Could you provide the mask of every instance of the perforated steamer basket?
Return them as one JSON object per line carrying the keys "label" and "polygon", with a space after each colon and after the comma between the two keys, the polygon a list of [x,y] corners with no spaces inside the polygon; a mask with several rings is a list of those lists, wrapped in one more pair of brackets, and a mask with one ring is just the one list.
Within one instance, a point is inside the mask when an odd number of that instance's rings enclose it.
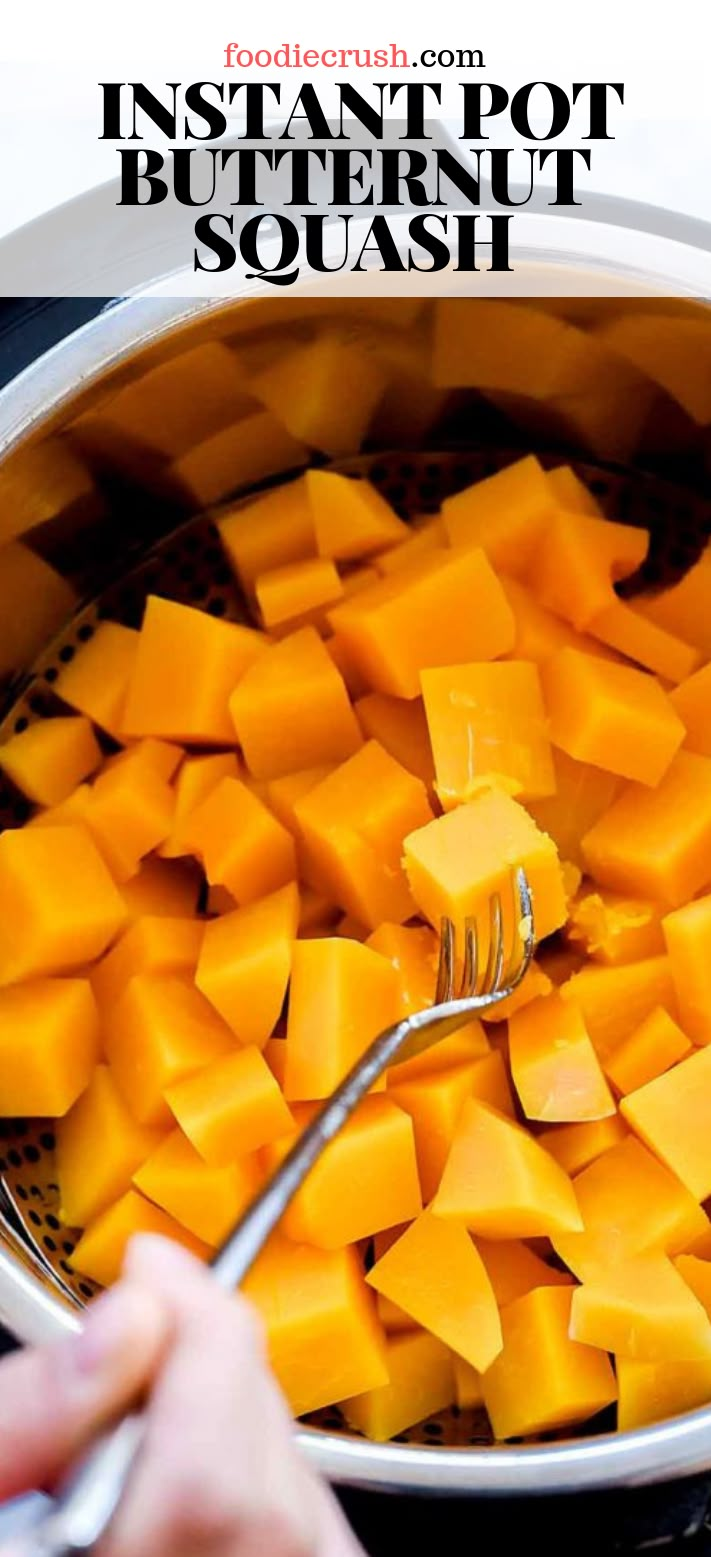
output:
{"label": "perforated steamer basket", "polygon": [[[79,604],[28,664],[12,665],[0,710],[0,737],[59,708],[53,688],[59,671],[104,615],[136,625],[146,593],[153,589],[236,620],[249,610],[226,566],[214,529],[215,510],[197,515],[145,449],[88,449],[81,419],[110,402],[114,389],[137,382],[158,361],[178,363],[185,350],[207,339],[256,344],[276,328],[260,307],[185,308],[137,301],[121,305],[82,330],[27,371],[0,399],[0,540],[7,530],[7,494],[19,505],[14,527],[35,554],[71,583]],[[336,468],[374,481],[406,517],[435,511],[441,499],[535,446],[548,464],[570,459],[612,517],[651,528],[651,561],[637,587],[677,577],[698,555],[711,531],[711,495],[708,484],[708,430],[656,383],[640,451],[623,467],[561,440],[560,417],[548,419],[539,401],[502,407],[474,391],[451,398],[426,434],[428,448],[372,449]],[[624,1487],[700,1473],[711,1468],[711,1411],[705,1410],[641,1432],[619,1436],[605,1429],[575,1439],[493,1448],[482,1418],[471,1413],[446,1412],[389,1445],[372,1445],[347,1432],[336,1412],[324,1412],[300,1426],[299,1439],[311,1460],[337,1483],[453,1494],[553,1493]],[[22,1340],[39,1340],[75,1327],[94,1289],[71,1269],[74,1234],[59,1222],[52,1127],[45,1121],[17,1120],[0,1125],[0,1319]],[[711,329],[706,312],[687,302],[595,302],[570,299],[570,313],[585,329],[595,329],[602,311],[636,307]],[[329,318],[352,339],[365,327],[358,305],[334,300]],[[23,800],[6,783],[0,787],[0,828],[25,820]],[[93,472],[90,481],[61,475],[68,453]],[[307,307],[298,328],[307,334],[324,322],[323,301],[311,318]],[[380,313],[366,324],[371,336],[384,326]],[[55,508],[40,499],[53,490]],[[0,667],[4,626],[0,620]]]}

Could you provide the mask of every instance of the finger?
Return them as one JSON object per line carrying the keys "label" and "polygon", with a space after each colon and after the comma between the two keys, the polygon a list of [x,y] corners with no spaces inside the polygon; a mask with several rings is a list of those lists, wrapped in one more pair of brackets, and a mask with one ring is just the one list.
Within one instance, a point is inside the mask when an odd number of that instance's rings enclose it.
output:
{"label": "finger", "polygon": [[122,1283],[89,1308],[82,1333],[48,1347],[13,1354],[0,1366],[0,1502],[29,1488],[50,1484],[102,1427],[132,1403],[148,1383],[159,1361],[170,1332],[170,1312],[159,1296],[135,1284]]}
{"label": "finger", "polygon": [[291,1421],[281,1396],[263,1361],[263,1347],[250,1306],[235,1296],[222,1293],[208,1273],[181,1250],[153,1238],[136,1240],[126,1261],[130,1281],[141,1282],[172,1306],[176,1339],[153,1391],[144,1450],[103,1551],[106,1557],[131,1557],[150,1551],[152,1557],[244,1557],[268,1551],[276,1557],[311,1557],[319,1551],[319,1529],[323,1514],[320,1488],[295,1450]]}

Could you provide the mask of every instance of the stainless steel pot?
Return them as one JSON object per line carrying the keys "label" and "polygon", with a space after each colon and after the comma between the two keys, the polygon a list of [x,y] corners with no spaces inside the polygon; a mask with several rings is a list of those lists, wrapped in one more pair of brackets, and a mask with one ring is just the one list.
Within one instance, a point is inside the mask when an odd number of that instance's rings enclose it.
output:
{"label": "stainless steel pot", "polygon": [[[144,536],[154,536],[206,496],[193,473],[189,480],[181,463],[185,448],[207,440],[206,416],[218,427],[238,425],[251,410],[235,381],[209,383],[209,352],[194,392],[194,417],[162,418],[159,410],[171,403],[171,383],[180,387],[182,359],[189,350],[227,341],[247,372],[282,349],[284,333],[293,338],[327,324],[371,351],[384,350],[394,329],[401,344],[427,335],[430,322],[411,301],[319,299],[311,304],[302,294],[283,301],[261,296],[252,302],[189,302],[158,296],[130,299],[109,308],[31,365],[0,394],[0,674],[10,698],[12,684],[84,594]],[[305,1427],[298,1436],[312,1463],[339,1484],[443,1494],[571,1493],[642,1485],[711,1471],[711,1408],[637,1433],[511,1448],[440,1444],[428,1441],[372,1445],[343,1432]],[[599,341],[599,332],[622,317],[648,320],[647,360],[634,366],[633,380],[646,397],[644,428],[626,454],[629,468],[654,466],[661,475],[699,495],[707,492],[711,432],[711,312],[684,293],[688,272],[655,279],[648,265],[617,276],[607,267],[606,284],[595,289],[624,297],[548,299],[535,305]],[[600,386],[576,382],[574,410],[536,398],[536,362],[526,362],[530,393],[486,383],[429,404],[429,427],[411,415],[412,438],[559,444],[562,438],[575,453],[604,460],[600,437],[611,437],[611,451],[620,457],[615,431],[597,435],[596,449],[584,442],[592,423],[580,407],[589,407]],[[50,1284],[28,1239],[0,1225],[0,1320],[21,1340],[38,1341],[78,1326],[78,1313],[68,1297]],[[28,574],[30,597],[2,600],[3,579],[27,545],[34,559]],[[130,397],[158,366],[155,400]],[[585,268],[600,283],[603,271],[594,255]],[[383,421],[381,442],[394,424],[393,406]],[[414,359],[408,381],[416,400],[417,367]],[[697,389],[686,394],[683,362]],[[520,290],[525,294],[526,265],[519,267]],[[268,468],[252,470],[251,480],[269,476]],[[562,256],[546,258],[555,275]],[[209,502],[227,494],[210,488]],[[475,310],[483,305],[474,299],[463,306]]]}

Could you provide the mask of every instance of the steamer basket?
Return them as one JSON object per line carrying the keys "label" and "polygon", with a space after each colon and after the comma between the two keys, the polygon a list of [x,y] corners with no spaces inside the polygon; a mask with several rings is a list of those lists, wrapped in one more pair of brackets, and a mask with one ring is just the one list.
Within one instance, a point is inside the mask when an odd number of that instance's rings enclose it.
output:
{"label": "steamer basket", "polygon": [[[284,310],[265,303],[199,311],[186,320],[166,320],[164,311],[129,303],[81,332],[0,395],[0,437],[7,428],[7,452],[0,466],[0,529],[0,592],[4,561],[14,568],[18,545],[31,551],[30,596],[14,596],[11,617],[0,614],[0,669],[6,680],[0,711],[0,739],[61,708],[53,688],[59,673],[104,615],[137,626],[147,592],[156,591],[234,620],[248,620],[249,608],[226,567],[213,523],[221,505],[199,512],[176,474],[176,451],[155,450],[149,427],[124,415],[119,437],[111,410],[158,365],[163,366],[163,394],[185,352],[207,342],[227,342],[252,362],[265,360],[327,324],[376,353],[393,329],[428,337],[429,317],[403,301],[371,304],[321,300]],[[646,374],[643,387],[646,409],[635,447],[623,465],[571,436],[569,412],[530,396],[471,391],[440,397],[427,426],[412,426],[412,447],[381,449],[392,415],[374,423],[366,452],[333,467],[349,475],[370,477],[406,518],[435,511],[443,498],[535,447],[546,465],[568,460],[596,494],[608,516],[651,529],[650,558],[630,589],[645,590],[676,579],[697,559],[711,532],[711,488],[708,477],[709,429],[670,393],[669,381]],[[319,1413],[299,1429],[304,1449],[321,1469],[338,1482],[448,1492],[554,1491],[627,1484],[698,1471],[711,1465],[711,1409],[639,1433],[614,1436],[603,1419],[594,1437],[493,1449],[482,1416],[453,1410],[420,1425],[392,1445],[374,1446],[347,1432],[336,1410]],[[81,1308],[96,1290],[71,1269],[75,1234],[59,1223],[52,1125],[46,1121],[0,1121],[0,1315],[20,1339],[36,1340],[78,1324]],[[689,337],[705,342],[711,382],[711,317],[694,303],[571,299],[537,304],[595,332],[602,318],[633,312],[679,322],[679,351]],[[0,828],[20,825],[29,813],[22,797],[0,777]],[[11,635],[25,615],[30,619],[24,638],[25,661]],[[589,425],[583,388],[575,409],[575,427]],[[215,416],[225,416],[225,387],[214,383]],[[244,496],[245,485],[229,488],[222,496],[232,506]],[[291,473],[261,471],[258,486]],[[618,452],[618,429],[611,429],[610,446]],[[234,440],[239,446],[240,420],[234,419]]]}

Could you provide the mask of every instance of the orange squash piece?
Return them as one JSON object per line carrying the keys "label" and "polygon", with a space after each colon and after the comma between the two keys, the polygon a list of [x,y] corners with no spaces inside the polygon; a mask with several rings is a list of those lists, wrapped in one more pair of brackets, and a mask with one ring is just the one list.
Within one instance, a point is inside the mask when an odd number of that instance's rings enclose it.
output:
{"label": "orange squash piece", "polygon": [[163,858],[175,858],[190,852],[187,840],[190,815],[225,777],[239,778],[241,765],[235,752],[188,756],[182,764],[175,782],[174,806],[170,834],[160,846],[158,852]]}
{"label": "orange squash piece", "polygon": [[443,915],[451,918],[462,936],[466,917],[484,914],[491,894],[499,891],[510,922],[513,910],[511,874],[518,866],[526,870],[532,893],[537,939],[542,939],[566,921],[566,899],[559,861],[554,845],[517,801],[500,789],[482,789],[473,800],[409,834],[404,841],[405,867],[413,897],[422,913],[438,929]]}
{"label": "orange squash piece", "polygon": [[473,1098],[463,1108],[433,1208],[439,1218],[462,1223],[477,1235],[499,1238],[531,1238],[583,1228],[571,1181],[561,1168],[522,1126]]}
{"label": "orange squash piece", "polygon": [[98,776],[94,784],[83,816],[84,822],[117,882],[125,882],[135,875],[143,858],[157,848],[167,837],[172,823],[174,807],[174,793],[171,785],[147,764],[135,760],[112,767]]}
{"label": "orange squash piece", "polygon": [[389,1338],[386,1349],[386,1362],[389,1378],[388,1384],[340,1403],[347,1424],[374,1442],[385,1442],[424,1419],[454,1403],[456,1393],[452,1353],[435,1336],[419,1331]]}
{"label": "orange squash piece", "polygon": [[[433,1004],[436,987],[438,956],[438,941],[433,931],[424,925],[403,926],[384,922],[367,938],[367,945],[389,960],[397,971],[400,993],[400,1016],[406,1016]],[[389,1073],[389,1086],[398,1087],[416,1078],[469,1062],[475,1062],[489,1053],[489,1043],[481,1022],[475,1018],[430,1048],[396,1063]]]}
{"label": "orange squash piece", "polygon": [[471,1095],[474,1071],[474,1064],[459,1064],[400,1081],[398,1065],[391,1068],[388,1081],[388,1095],[412,1120],[423,1199],[427,1204],[436,1194],[464,1104]]}
{"label": "orange squash piece", "polygon": [[343,588],[335,563],[320,557],[282,565],[259,575],[255,582],[255,592],[262,622],[266,629],[282,633],[306,622],[317,620],[324,609],[335,604],[343,595]]}
{"label": "orange squash piece", "polygon": [[361,743],[360,730],[343,681],[314,627],[306,627],[273,645],[243,677],[230,699],[230,713],[249,768],[254,777],[268,780],[318,765],[339,763],[355,752]]}
{"label": "orange squash piece", "polygon": [[208,1259],[209,1249],[160,1208],[152,1204],[133,1188],[104,1211],[85,1231],[72,1253],[72,1264],[75,1269],[102,1286],[110,1286],[119,1278],[128,1244],[135,1235],[148,1234],[164,1237],[180,1244],[201,1261]]}
{"label": "orange squash piece", "polygon": [[[502,573],[500,577],[508,603],[514,615],[516,636],[512,652],[514,660],[531,661],[540,667],[562,648],[569,646],[579,647],[583,644],[588,648],[588,641],[560,618],[540,604],[532,593],[517,579]],[[594,645],[594,640],[589,640],[590,644]]]}
{"label": "orange squash piece", "polygon": [[305,560],[314,555],[316,550],[312,511],[307,493],[305,476],[265,492],[221,514],[217,522],[220,538],[230,563],[244,589],[250,591],[260,575],[274,568]]}
{"label": "orange squash piece", "polygon": [[371,418],[386,385],[382,370],[372,355],[335,332],[324,331],[311,341],[283,354],[254,377],[250,386],[254,394],[284,426],[294,438],[335,458],[357,452],[366,434]]}
{"label": "orange squash piece", "polygon": [[615,1050],[606,1063],[606,1073],[620,1095],[633,1092],[669,1069],[690,1052],[692,1046],[686,1035],[663,1007],[656,1007],[629,1036]]}
{"label": "orange squash piece", "polygon": [[496,1049],[476,1062],[472,1079],[471,1096],[482,1103],[513,1119],[517,1116],[507,1070],[501,1051]]}
{"label": "orange squash piece", "polygon": [[512,650],[515,636],[514,618],[500,583],[482,550],[472,550],[434,553],[386,578],[329,612],[329,621],[371,690],[410,699],[420,695],[420,672],[425,668],[496,658]]}
{"label": "orange squash piece", "polygon": [[629,963],[656,956],[664,951],[665,945],[662,927],[663,911],[659,904],[607,891],[584,890],[572,901],[565,933],[570,942],[595,961],[610,966]]}
{"label": "orange squash piece", "polygon": [[602,510],[594,495],[577,475],[571,466],[565,465],[548,470],[546,474],[548,483],[559,505],[567,511],[602,517]]}
{"label": "orange squash piece", "polygon": [[86,716],[115,738],[120,739],[127,693],[138,649],[139,635],[135,630],[111,621],[101,621],[96,625],[91,636],[76,652],[70,662],[61,669],[54,690],[64,702]]}
{"label": "orange squash piece", "polygon": [[[319,765],[312,768],[300,770],[266,782],[266,800],[274,814],[295,839],[299,877],[308,884],[309,889],[314,890],[314,883],[319,880],[318,860],[308,846],[298,819],[297,808],[300,800],[333,771],[331,765]],[[333,905],[334,909],[333,918],[338,917],[337,905]]]}
{"label": "orange squash piece", "polygon": [[[512,994],[484,1013],[482,1019],[485,1024],[505,1022],[532,1002],[551,993],[553,988],[552,982],[538,961],[534,959],[521,982]],[[565,868],[563,864],[562,869],[564,874]]]}
{"label": "orange squash piece", "polygon": [[0,769],[31,802],[44,806],[56,806],[67,800],[78,785],[92,774],[101,763],[102,754],[89,720],[82,716],[39,719],[22,732],[14,735],[0,747]]}
{"label": "orange squash piece", "polygon": [[138,974],[176,974],[193,975],[196,969],[205,927],[201,921],[190,918],[176,918],[149,915],[134,921],[100,962],[91,970],[91,983],[100,1008],[105,1011],[115,1004],[132,978]]}
{"label": "orange squash piece", "polygon": [[[12,540],[0,550],[0,614],[3,624],[2,647],[0,651],[0,674],[3,678],[28,669],[78,608],[78,600],[75,588],[29,546]],[[33,489],[37,490],[37,456],[43,445],[31,448]],[[6,495],[3,502],[3,528],[6,522]],[[22,610],[17,609],[21,600]]]}
{"label": "orange squash piece", "polygon": [[378,693],[372,693],[359,698],[355,705],[355,711],[365,740],[374,739],[404,767],[422,781],[430,789],[434,782],[434,763],[428,726],[423,704],[419,698],[408,701]]}
{"label": "orange squash piece", "polygon": [[133,772],[140,772],[144,767],[168,783],[175,777],[185,755],[183,748],[175,744],[151,737],[146,737],[136,741],[128,743],[124,748],[106,759],[103,765],[104,772],[119,768]]}
{"label": "orange squash piece", "polygon": [[334,937],[294,943],[286,1043],[287,1047],[284,1093],[289,1102],[328,1097],[376,1035],[398,1019],[398,980],[393,966],[382,956],[356,941]]}
{"label": "orange squash piece", "polygon": [[291,968],[292,947],[298,927],[299,897],[296,883],[292,882],[277,892],[225,915],[206,926],[196,973],[196,984],[242,1042],[263,1047],[274,1030],[284,1001]]}
{"label": "orange squash piece", "polygon": [[193,861],[166,861],[150,854],[141,864],[136,874],[121,886],[121,895],[129,921],[148,916],[179,918],[196,913],[203,878]]}
{"label": "orange squash piece", "polygon": [[627,1129],[618,1112],[601,1120],[558,1126],[542,1132],[538,1139],[540,1143],[559,1163],[570,1176],[575,1175],[626,1137]]}
{"label": "orange squash piece", "polygon": [[240,780],[228,777],[221,780],[202,803],[190,815],[187,832],[192,850],[202,862],[209,883],[226,887],[239,904],[249,904],[294,880],[296,873],[295,841],[257,796]]}
{"label": "orange squash piece", "polygon": [[616,1399],[616,1382],[609,1359],[600,1351],[571,1339],[568,1332],[572,1293],[564,1287],[540,1287],[514,1301],[502,1313],[503,1351],[481,1380],[484,1401],[496,1438],[516,1438],[573,1426],[598,1414]]}
{"label": "orange squash piece", "polygon": [[553,495],[548,476],[534,455],[529,455],[444,500],[442,515],[451,546],[482,547],[496,570],[516,574],[526,572],[548,513],[553,505]]}
{"label": "orange squash piece", "polygon": [[673,1261],[677,1270],[702,1305],[707,1314],[711,1319],[711,1261],[704,1259],[692,1254],[681,1254]]}
{"label": "orange squash piece", "polygon": [[500,1309],[529,1292],[543,1286],[570,1286],[573,1278],[567,1273],[549,1265],[524,1243],[517,1240],[492,1241],[478,1238],[476,1244],[490,1279],[495,1296]]}
{"label": "orange squash piece", "polygon": [[577,1289],[573,1294],[570,1321],[570,1335],[574,1340],[641,1361],[652,1362],[711,1361],[711,1323],[702,1305],[668,1258],[661,1253],[649,1253],[622,1261]]}
{"label": "orange squash piece", "polygon": [[615,1114],[615,1105],[578,1007],[555,992],[533,1002],[515,1014],[509,1021],[509,1056],[513,1080],[524,1113],[528,1118],[550,1123],[595,1120]]}
{"label": "orange squash piece", "polygon": [[[376,1293],[376,1311],[387,1335],[400,1334],[417,1328],[414,1319],[381,1293]],[[372,1241],[373,1263],[378,1262],[406,1230],[406,1224],[399,1224],[376,1233]]]}
{"label": "orange squash piece", "polygon": [[40,979],[26,984],[0,990],[0,1117],[58,1117],[64,1115],[87,1085],[99,1051],[99,1030],[98,1015],[90,984],[84,979]]}
{"label": "orange squash piece", "polygon": [[648,532],[594,517],[555,510],[549,514],[538,545],[534,549],[524,581],[542,605],[568,622],[578,631],[588,630],[607,608],[615,604],[613,584],[637,570],[645,558],[649,542]]}
{"label": "orange squash piece", "polygon": [[478,1410],[483,1407],[483,1395],[481,1374],[462,1359],[452,1352],[452,1359],[454,1374],[456,1404],[460,1410]]}
{"label": "orange squash piece", "polygon": [[81,825],[5,831],[0,837],[0,985],[31,977],[74,971],[102,954],[120,930],[126,919],[125,906],[93,841]]}
{"label": "orange squash piece", "polygon": [[320,890],[371,931],[384,920],[402,922],[415,912],[401,863],[403,840],[407,834],[431,820],[432,814],[424,786],[375,741],[368,741],[358,752],[308,791],[294,805],[296,821]]}
{"label": "orange squash piece", "polygon": [[707,1230],[707,1218],[691,1193],[640,1141],[631,1135],[598,1157],[574,1179],[575,1191],[584,1222],[584,1232],[555,1234],[553,1241],[557,1254],[581,1281],[593,1280],[610,1265],[648,1251],[661,1250],[670,1254],[679,1253]]}
{"label": "orange squash piece", "polygon": [[56,1132],[57,1173],[59,1184],[62,1222],[69,1227],[85,1227],[130,1189],[133,1175],[155,1149],[161,1138],[161,1131],[137,1123],[129,1112],[107,1066],[102,1064],[95,1067],[88,1085],[64,1118],[58,1122]]}
{"label": "orange squash piece", "polygon": [[305,476],[307,492],[312,511],[317,551],[321,557],[342,562],[358,560],[408,540],[410,530],[375,487],[368,480],[355,480],[329,471],[311,470]]}
{"label": "orange squash piece", "polygon": [[281,1093],[280,1086],[262,1053],[252,1045],[213,1060],[202,1069],[166,1089],[166,1100],[184,1134],[209,1166],[220,1168],[259,1150],[293,1131],[293,1116]]}
{"label": "orange squash piece", "polygon": [[192,511],[199,510],[281,473],[296,471],[307,463],[309,453],[301,442],[293,437],[277,418],[268,411],[257,409],[192,447],[168,466],[162,484],[170,498],[188,504]]}
{"label": "orange squash piece", "polygon": [[595,1050],[604,1066],[612,1053],[657,1006],[663,1006],[671,1016],[676,1016],[677,1007],[670,960],[662,955],[627,965],[610,967],[586,965],[561,987],[561,995],[575,1003],[581,1011]]}
{"label": "orange squash piece", "polygon": [[627,784],[610,808],[582,839],[582,851],[588,870],[599,883],[621,892],[654,899],[673,909],[690,898],[711,881],[711,760],[686,751],[679,751],[655,790],[639,784]]}
{"label": "orange squash piece", "polygon": [[535,664],[511,660],[505,662],[474,664],[424,670],[421,677],[424,703],[435,765],[437,794],[445,810],[469,801],[483,782],[497,782],[524,802],[554,794],[555,779],[539,672]]}
{"label": "orange squash piece", "polygon": [[711,894],[687,903],[665,916],[663,923],[663,932],[670,960],[671,973],[677,997],[680,1021],[692,1040],[699,1045],[711,1042],[711,959],[709,955],[709,936],[711,932]]}
{"label": "orange squash piece", "polygon": [[368,1284],[395,1303],[478,1371],[487,1369],[501,1350],[501,1324],[494,1294],[483,1262],[466,1230],[461,1225],[445,1223],[426,1210],[374,1265],[367,1278]]}
{"label": "orange squash piece", "polygon": [[618,1402],[617,1419],[619,1432],[632,1431],[695,1409],[711,1401],[711,1362],[666,1362],[658,1363],[640,1362],[621,1356],[616,1361],[616,1372],[618,1387]]}
{"label": "orange squash piece", "polygon": [[208,1165],[180,1129],[176,1128],[162,1140],[134,1175],[134,1185],[151,1201],[165,1211],[196,1237],[213,1248],[222,1242],[235,1225],[258,1189],[262,1175],[256,1156],[243,1157],[227,1165],[218,1167]]}
{"label": "orange squash piece", "polygon": [[245,1294],[255,1306],[265,1329],[271,1365],[295,1417],[388,1384],[385,1340],[355,1249],[322,1250],[294,1244],[277,1234],[266,1247],[244,1283]]}
{"label": "orange squash piece", "polygon": [[637,597],[634,608],[649,621],[699,650],[704,661],[711,659],[711,622],[708,609],[709,591],[711,584],[711,549],[707,548],[693,567],[676,583],[656,593]]}
{"label": "orange squash piece", "polygon": [[171,1115],[163,1096],[167,1088],[229,1051],[234,1045],[233,1036],[201,994],[186,980],[171,975],[138,975],[131,980],[115,1007],[105,1013],[104,1035],[105,1049],[114,1078],[131,1112],[140,1123],[155,1125],[170,1123]]}
{"label": "orange squash piece", "polygon": [[419,524],[415,521],[410,525],[408,537],[397,545],[377,556],[375,564],[378,573],[382,575],[393,573],[430,554],[439,550],[447,544],[447,534],[443,521],[439,518],[433,517]]}
{"label": "orange squash piece", "polygon": [[[294,1241],[324,1248],[336,1248],[355,1243],[393,1225],[412,1220],[422,1210],[422,1204],[412,1119],[387,1096],[372,1096],[363,1100],[342,1130],[327,1147],[284,1215],[283,1230]],[[312,1118],[317,1105],[297,1104],[294,1109],[297,1131],[266,1148],[264,1158],[268,1172],[274,1172]]]}
{"label": "orange squash piece", "polygon": [[[155,596],[148,596],[122,720],[123,733],[128,736],[155,736],[190,744],[234,744],[234,730],[228,709],[229,698],[243,673],[266,649],[266,638],[253,629],[218,619],[207,612]],[[170,666],[186,668],[186,675],[171,673]]]}
{"label": "orange squash piece", "polygon": [[585,866],[581,848],[581,839],[610,807],[619,788],[619,781],[612,773],[576,761],[561,750],[553,750],[553,757],[556,791],[550,798],[529,803],[528,808],[539,828],[552,838],[562,859],[570,861],[583,870]]}
{"label": "orange squash piece", "polygon": [[[670,695],[671,701],[686,730],[685,748],[707,757],[711,757],[711,665],[705,664],[701,668],[674,687]],[[711,584],[711,570],[708,570],[708,580]]]}
{"label": "orange squash piece", "polygon": [[669,682],[678,683],[689,677],[699,665],[700,653],[686,642],[639,615],[635,607],[621,600],[614,599],[588,623],[588,632],[597,640]]}
{"label": "orange squash piece", "polygon": [[622,1099],[621,1111],[632,1128],[693,1194],[698,1201],[711,1196],[711,1135],[709,1131],[708,1089],[711,1084],[711,1048],[705,1047]]}
{"label": "orange squash piece", "polygon": [[618,776],[656,787],[684,740],[684,727],[663,690],[653,678],[632,667],[600,659],[567,647],[549,661],[543,671],[543,686],[552,742],[576,760],[604,768]]}

